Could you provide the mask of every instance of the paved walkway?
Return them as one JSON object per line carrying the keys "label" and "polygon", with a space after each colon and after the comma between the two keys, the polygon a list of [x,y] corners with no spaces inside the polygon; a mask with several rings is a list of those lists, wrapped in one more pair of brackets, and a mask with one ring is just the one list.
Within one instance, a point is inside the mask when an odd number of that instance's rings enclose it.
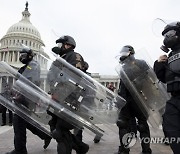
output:
{"label": "paved walkway", "polygon": [[[108,130],[107,129],[108,135],[104,136],[104,139],[99,142],[101,143],[95,144],[94,144],[93,140],[94,136],[91,132],[87,131],[84,131],[83,136],[84,142],[88,143],[90,147],[88,154],[112,154],[118,150],[119,142],[117,133],[118,131],[116,125],[112,125],[110,130],[114,130],[116,133]],[[53,139],[49,146],[45,151],[43,148],[43,141],[39,138],[28,131],[27,136],[27,142],[28,154],[56,154],[56,143]],[[4,153],[12,150],[13,148],[13,131],[12,127],[8,126],[0,126],[0,154],[4,154]],[[172,154],[172,152],[169,147],[163,144],[159,143],[152,143],[151,146],[153,153],[154,154]],[[141,149],[139,141],[138,139],[136,143],[131,149],[131,150],[130,154],[140,154],[141,150]],[[151,127],[151,136],[156,137],[162,137],[163,135],[162,130],[160,129],[156,131],[154,131]],[[107,128],[103,126],[102,126],[102,128]],[[74,150],[72,154],[75,154]]]}

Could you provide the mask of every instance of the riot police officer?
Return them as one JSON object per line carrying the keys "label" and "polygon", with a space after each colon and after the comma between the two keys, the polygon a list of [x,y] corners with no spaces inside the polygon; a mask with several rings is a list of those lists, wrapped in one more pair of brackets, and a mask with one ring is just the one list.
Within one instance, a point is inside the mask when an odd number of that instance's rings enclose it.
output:
{"label": "riot police officer", "polygon": [[168,56],[164,55],[160,56],[159,59],[154,62],[154,70],[159,80],[167,84],[167,92],[171,93],[171,99],[167,101],[166,106],[165,112],[163,116],[163,129],[165,133],[165,135],[169,138],[170,144],[171,149],[173,150],[174,154],[179,154],[180,152],[180,146],[178,138],[180,137],[180,120],[179,122],[180,116],[180,66],[179,68],[180,62],[180,22],[172,22],[165,27],[162,33],[164,37],[163,44],[164,44],[161,48],[164,52],[169,52]]}
{"label": "riot police officer", "polygon": [[[79,129],[75,128],[74,131],[74,133],[79,140],[82,141],[83,135],[82,137],[83,130],[84,128]],[[91,76],[91,73],[87,71],[89,67],[89,65],[85,60],[84,63],[82,71],[88,75]],[[101,139],[101,137],[100,137],[97,135],[96,135],[93,140],[95,144],[96,143],[99,143]]]}
{"label": "riot police officer", "polygon": [[[38,136],[43,140],[44,140],[44,149],[46,149],[49,144],[51,140],[51,137],[46,134],[35,127],[26,121],[16,114],[15,113],[13,119],[14,137],[14,148],[16,148],[12,151],[5,154],[27,154],[26,143],[26,128],[28,129],[34,134]],[[20,52],[20,56],[19,59],[24,65],[17,71],[32,82],[39,86],[40,84],[40,66],[38,62],[33,59],[34,55],[33,51],[29,48],[28,47],[24,47]],[[14,92],[13,97],[15,103],[20,103],[26,106],[29,102],[21,94]]]}
{"label": "riot police officer", "polygon": [[[147,121],[147,119],[142,112],[135,101],[134,98],[125,85],[123,80],[121,78],[120,80],[120,84],[118,92],[118,94],[124,98],[127,102],[125,106],[122,109],[119,115],[118,122],[117,120],[117,125],[119,129],[119,134],[120,144],[118,153],[115,154],[129,154],[130,149],[126,147],[124,143],[123,138],[126,134],[131,133],[131,123],[132,119],[137,119],[137,129],[140,133],[140,137],[142,140],[141,147],[142,145],[142,153],[145,154],[151,154],[152,152],[151,153],[150,143],[145,143],[143,139],[144,138],[150,138],[150,132],[149,127]],[[141,70],[146,69],[146,65],[145,61],[137,60],[134,56],[135,52],[133,47],[129,45],[125,45],[120,52],[120,63],[124,64],[124,65],[128,65],[128,61],[130,63],[136,63],[135,66],[136,64],[139,68],[139,70]],[[132,73],[131,66],[130,68],[127,66],[128,68],[128,73]],[[133,77],[134,74],[128,75],[132,77]],[[135,73],[140,73],[141,71],[137,72]]]}
{"label": "riot police officer", "polygon": [[[53,138],[55,138],[58,144],[57,145],[57,153],[60,154],[71,154],[72,149],[74,149],[77,153],[78,154],[84,154],[88,152],[89,148],[89,146],[81,141],[81,140],[69,131],[75,128],[73,125],[58,117],[50,113],[51,114],[53,118],[52,119],[49,123],[50,124]],[[70,36],[66,35],[61,37],[56,41],[56,42],[58,46],[53,48],[52,49],[53,52],[59,55],[69,63],[75,67],[83,71],[84,71],[84,62],[83,58],[80,54],[75,52],[74,49],[76,47],[76,43],[74,39]],[[58,60],[55,60],[52,65],[48,73],[48,75],[53,76],[53,74],[56,72],[53,72],[53,68],[54,64],[56,67],[58,64]],[[53,99],[53,90],[51,90],[50,93],[52,96]]]}

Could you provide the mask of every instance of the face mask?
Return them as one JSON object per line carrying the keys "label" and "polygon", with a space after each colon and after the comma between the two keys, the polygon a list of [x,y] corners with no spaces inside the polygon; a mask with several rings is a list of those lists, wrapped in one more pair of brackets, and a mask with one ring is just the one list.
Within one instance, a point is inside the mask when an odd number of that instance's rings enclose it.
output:
{"label": "face mask", "polygon": [[124,61],[128,56],[121,56],[120,59],[120,61]]}
{"label": "face mask", "polygon": [[28,60],[28,56],[27,53],[20,53],[20,55],[19,60],[24,64],[28,64],[26,63],[30,60]]}
{"label": "face mask", "polygon": [[61,50],[59,47],[54,47],[52,48],[52,52],[54,52],[54,53],[59,55],[59,54]]}
{"label": "face mask", "polygon": [[[64,55],[66,53],[67,49],[66,50],[63,44],[62,45],[60,45],[61,43],[58,43],[58,47],[53,47],[52,50],[56,54],[60,55],[61,56]],[[61,47],[60,47],[61,46]]]}

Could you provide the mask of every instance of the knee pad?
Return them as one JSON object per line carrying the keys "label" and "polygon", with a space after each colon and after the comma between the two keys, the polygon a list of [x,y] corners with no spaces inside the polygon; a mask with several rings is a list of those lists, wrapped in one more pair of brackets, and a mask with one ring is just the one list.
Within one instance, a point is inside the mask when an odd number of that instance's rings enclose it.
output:
{"label": "knee pad", "polygon": [[128,122],[126,120],[122,119],[118,119],[116,123],[119,128],[126,128],[128,126]]}

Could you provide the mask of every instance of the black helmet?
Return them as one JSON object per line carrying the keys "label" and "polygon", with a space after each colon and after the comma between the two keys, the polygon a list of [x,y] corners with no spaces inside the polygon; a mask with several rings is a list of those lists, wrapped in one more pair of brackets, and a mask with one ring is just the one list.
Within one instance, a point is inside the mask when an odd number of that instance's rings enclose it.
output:
{"label": "black helmet", "polygon": [[33,55],[33,53],[32,49],[28,48],[24,47],[26,48],[24,48],[19,52],[22,53],[27,53],[29,55]]}
{"label": "black helmet", "polygon": [[163,37],[164,35],[164,34],[171,30],[174,30],[180,32],[180,22],[176,21],[177,22],[173,22],[171,23],[166,25],[162,33]]}
{"label": "black helmet", "polygon": [[76,43],[73,37],[66,35],[65,36],[61,36],[57,41],[56,39],[56,43],[60,43],[72,45],[74,49],[76,47]]}
{"label": "black helmet", "polygon": [[126,60],[125,59],[129,56],[135,54],[134,48],[131,46],[129,45],[125,45],[127,46],[123,46],[120,52],[120,61]]}
{"label": "black helmet", "polygon": [[162,34],[164,37],[163,44],[165,45],[161,47],[162,50],[166,52],[170,51],[169,50],[168,48],[172,48],[176,46],[176,45],[180,43],[180,38],[179,40],[180,34],[180,22],[173,22],[169,24],[167,24],[167,25],[164,29],[162,33]]}

